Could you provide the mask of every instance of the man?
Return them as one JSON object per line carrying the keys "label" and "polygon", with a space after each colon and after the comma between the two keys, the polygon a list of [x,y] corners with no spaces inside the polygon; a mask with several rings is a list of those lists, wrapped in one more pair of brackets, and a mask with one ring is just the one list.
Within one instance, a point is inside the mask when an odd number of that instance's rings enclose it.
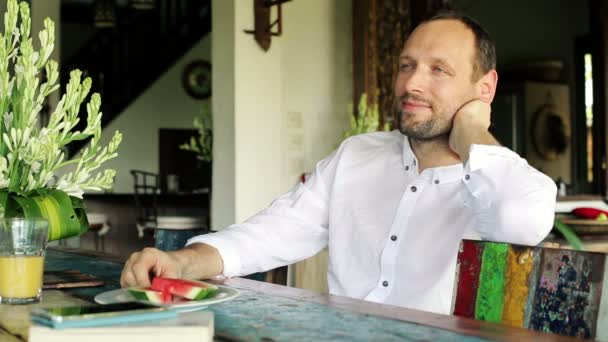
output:
{"label": "man", "polygon": [[165,253],[151,248],[133,254],[126,264],[121,279],[122,286],[149,285],[149,271],[160,276],[191,278],[206,278],[218,275],[237,276],[270,269],[310,257],[328,245],[330,257],[328,275],[329,291],[335,294],[440,313],[450,313],[457,254],[461,238],[482,239],[530,245],[539,244],[552,228],[556,191],[553,181],[532,168],[515,153],[501,146],[488,131],[491,106],[497,83],[494,47],[486,32],[469,18],[445,13],[419,25],[405,43],[395,84],[395,106],[400,118],[399,131],[364,134],[347,139],[336,152],[319,162],[310,179],[274,201],[271,206],[241,224],[232,226],[219,233],[195,237],[181,251]]}

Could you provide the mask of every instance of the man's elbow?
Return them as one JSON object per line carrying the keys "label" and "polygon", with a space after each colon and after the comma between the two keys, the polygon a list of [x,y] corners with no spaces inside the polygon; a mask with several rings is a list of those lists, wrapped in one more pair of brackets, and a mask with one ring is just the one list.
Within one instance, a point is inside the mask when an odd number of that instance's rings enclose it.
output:
{"label": "man's elbow", "polygon": [[529,203],[522,207],[522,202],[513,200],[502,204],[497,212],[497,217],[503,238],[502,241],[514,244],[533,246],[537,245],[543,241],[552,229],[554,224],[555,208],[554,202],[541,201],[534,203]]}

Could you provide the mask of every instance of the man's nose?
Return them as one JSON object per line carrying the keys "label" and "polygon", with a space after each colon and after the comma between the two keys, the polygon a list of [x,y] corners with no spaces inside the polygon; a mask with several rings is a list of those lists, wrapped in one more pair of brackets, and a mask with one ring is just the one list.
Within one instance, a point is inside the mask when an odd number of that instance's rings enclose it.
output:
{"label": "man's nose", "polygon": [[403,77],[402,81],[401,90],[410,93],[418,93],[420,94],[425,92],[426,86],[428,82],[426,75],[418,67]]}

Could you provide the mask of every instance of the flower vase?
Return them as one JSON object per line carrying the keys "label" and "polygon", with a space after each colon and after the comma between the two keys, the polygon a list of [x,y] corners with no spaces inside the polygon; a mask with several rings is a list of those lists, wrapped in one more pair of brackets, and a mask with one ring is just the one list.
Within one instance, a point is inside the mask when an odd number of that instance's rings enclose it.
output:
{"label": "flower vase", "polygon": [[47,220],[49,224],[49,229],[48,240],[51,241],[72,237],[80,235],[88,230],[89,226],[87,219],[84,203],[82,199],[69,196],[64,192],[56,189],[42,189],[27,195],[20,195],[4,191],[0,191],[0,203],[4,203],[4,218],[20,217],[29,218],[43,218]]}

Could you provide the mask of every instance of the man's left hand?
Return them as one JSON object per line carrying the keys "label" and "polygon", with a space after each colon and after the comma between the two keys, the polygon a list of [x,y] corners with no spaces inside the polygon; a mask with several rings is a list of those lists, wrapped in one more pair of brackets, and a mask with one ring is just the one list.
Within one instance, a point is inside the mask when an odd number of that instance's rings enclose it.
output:
{"label": "man's left hand", "polygon": [[469,155],[469,151],[471,144],[483,144],[494,145],[498,144],[495,138],[489,133],[491,108],[490,103],[475,99],[464,104],[455,114],[453,120],[453,124],[449,139],[449,145],[452,150],[457,153],[462,161],[467,162]]}

